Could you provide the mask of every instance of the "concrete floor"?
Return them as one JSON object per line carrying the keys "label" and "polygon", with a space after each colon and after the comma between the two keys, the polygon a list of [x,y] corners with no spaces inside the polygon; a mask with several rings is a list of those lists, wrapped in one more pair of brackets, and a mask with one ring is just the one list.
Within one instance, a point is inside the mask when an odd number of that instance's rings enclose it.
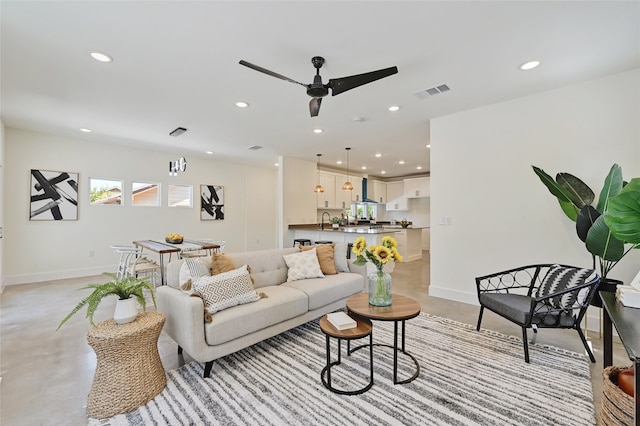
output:
{"label": "concrete floor", "polygon": [[[74,316],[59,331],[55,330],[61,320],[88,291],[75,291],[90,283],[104,282],[108,277],[96,276],[83,278],[60,280],[6,287],[1,297],[0,308],[1,333],[0,370],[0,425],[84,425],[87,421],[85,412],[87,396],[92,382],[96,364],[95,355],[86,342],[87,321],[84,317],[84,310]],[[430,269],[427,251],[424,260],[398,264],[393,273],[393,291],[418,299],[424,312],[470,324],[477,323],[478,307],[428,296]],[[540,330],[537,342],[580,352],[584,350],[576,332],[569,330]],[[599,417],[602,388],[602,342],[597,333],[590,332],[589,337],[592,342],[597,363],[591,365],[592,380],[596,412]],[[159,340],[160,355],[166,370],[174,369],[191,360],[188,355],[178,356],[175,343],[163,333]],[[521,329],[489,312],[485,312],[482,327],[518,337]],[[95,316],[96,323],[112,316],[116,298],[108,298],[101,304]],[[614,365],[630,365],[623,347],[619,343],[614,345]]]}

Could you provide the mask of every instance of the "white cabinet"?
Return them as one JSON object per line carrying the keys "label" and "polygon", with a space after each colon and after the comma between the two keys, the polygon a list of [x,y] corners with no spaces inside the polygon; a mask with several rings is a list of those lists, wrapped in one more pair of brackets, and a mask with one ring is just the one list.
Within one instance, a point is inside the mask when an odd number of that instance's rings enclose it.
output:
{"label": "white cabinet", "polygon": [[[347,181],[347,175],[335,175],[335,187],[334,185],[335,192],[335,204],[334,208],[339,209],[347,209],[351,207],[352,193],[354,191],[346,191],[342,189],[343,184]],[[349,178],[355,189],[355,184],[353,178]]]}
{"label": "white cabinet", "polygon": [[373,180],[368,180],[367,184],[367,188],[368,198],[377,202],[378,203],[385,204],[387,201],[387,187],[385,182]]}
{"label": "white cabinet", "polygon": [[430,196],[430,177],[425,177],[423,178],[416,178],[404,179],[404,196],[408,198],[421,198]]}
{"label": "white cabinet", "polygon": [[318,174],[318,178],[320,185],[324,188],[324,192],[317,194],[317,209],[331,209],[335,208],[336,204],[335,176],[333,174],[329,174],[320,172]]}
{"label": "white cabinet", "polygon": [[387,197],[388,201],[386,207],[386,211],[402,211],[409,210],[408,205],[408,199],[404,195],[404,181],[396,181],[394,182],[387,182],[386,187],[387,193]]}
{"label": "white cabinet", "polygon": [[353,185],[353,190],[351,196],[351,201],[354,202],[361,202],[363,198],[362,187],[362,183],[363,179],[359,177],[355,177],[351,176],[350,179]]}

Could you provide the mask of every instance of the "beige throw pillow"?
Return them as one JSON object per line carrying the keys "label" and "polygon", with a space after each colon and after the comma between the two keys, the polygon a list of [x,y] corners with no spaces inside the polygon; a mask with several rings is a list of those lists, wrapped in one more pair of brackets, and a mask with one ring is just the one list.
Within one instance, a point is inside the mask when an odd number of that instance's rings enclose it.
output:
{"label": "beige throw pillow", "polygon": [[315,248],[316,250],[317,257],[321,270],[324,275],[330,275],[337,274],[338,272],[334,258],[334,253],[335,243],[330,244],[321,244],[313,246],[300,246],[301,251],[307,251],[311,250]]}
{"label": "beige throw pillow", "polygon": [[230,257],[223,253],[218,253],[214,252],[212,256],[211,263],[211,275],[217,275],[221,273],[228,272],[237,269],[237,267],[234,262]]}
{"label": "beige throw pillow", "polygon": [[287,282],[311,278],[324,277],[319,265],[315,247],[310,250],[284,255],[283,256],[288,268]]}

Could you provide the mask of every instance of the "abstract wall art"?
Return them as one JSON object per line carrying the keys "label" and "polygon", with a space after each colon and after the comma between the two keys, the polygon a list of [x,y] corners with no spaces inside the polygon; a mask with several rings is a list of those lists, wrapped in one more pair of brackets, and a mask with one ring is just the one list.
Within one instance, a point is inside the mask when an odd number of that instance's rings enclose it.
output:
{"label": "abstract wall art", "polygon": [[30,200],[30,220],[34,221],[55,220],[77,220],[78,216],[78,173],[64,172],[31,169]]}
{"label": "abstract wall art", "polygon": [[200,185],[201,205],[201,220],[224,220],[224,187],[216,185]]}

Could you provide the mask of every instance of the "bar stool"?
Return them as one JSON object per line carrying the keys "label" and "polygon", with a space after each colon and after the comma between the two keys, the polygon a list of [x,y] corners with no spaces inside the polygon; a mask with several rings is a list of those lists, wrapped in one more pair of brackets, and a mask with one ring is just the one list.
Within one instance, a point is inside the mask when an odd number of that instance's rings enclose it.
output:
{"label": "bar stool", "polygon": [[332,241],[320,240],[321,241],[316,241],[315,243],[316,245],[321,244],[330,244],[334,243]]}
{"label": "bar stool", "polygon": [[293,240],[293,247],[296,247],[297,244],[303,245],[307,245],[311,246],[311,240],[309,239],[305,239],[299,238]]}
{"label": "bar stool", "polygon": [[347,248],[347,253],[346,255],[347,259],[351,259],[351,255],[353,246],[353,243],[348,243]]}

